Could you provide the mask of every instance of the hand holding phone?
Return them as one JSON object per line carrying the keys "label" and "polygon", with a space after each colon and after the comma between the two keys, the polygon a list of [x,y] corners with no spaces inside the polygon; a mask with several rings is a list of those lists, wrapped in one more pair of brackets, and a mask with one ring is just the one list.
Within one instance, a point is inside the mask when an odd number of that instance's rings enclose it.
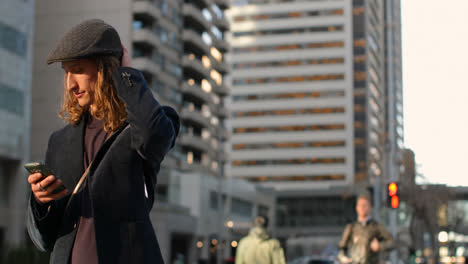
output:
{"label": "hand holding phone", "polygon": [[56,179],[52,174],[51,170],[46,167],[43,163],[37,162],[29,163],[24,165],[30,174],[27,181],[31,184],[31,188],[37,200],[42,203],[46,203],[50,201],[58,199],[66,195],[67,192],[65,187],[60,179]]}

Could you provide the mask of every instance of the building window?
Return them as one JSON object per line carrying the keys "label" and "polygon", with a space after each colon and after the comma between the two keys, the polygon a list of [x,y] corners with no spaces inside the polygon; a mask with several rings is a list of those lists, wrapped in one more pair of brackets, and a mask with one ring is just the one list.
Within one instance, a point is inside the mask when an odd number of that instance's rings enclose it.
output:
{"label": "building window", "polygon": [[284,131],[306,131],[329,130],[344,130],[346,125],[342,124],[327,124],[323,125],[317,124],[318,125],[304,126],[291,126],[269,127],[242,127],[236,128],[234,129],[234,133],[256,133],[263,132]]}
{"label": "building window", "polygon": [[169,65],[169,71],[175,76],[179,78],[183,77],[182,76],[182,68],[177,64],[170,62]]}
{"label": "building window", "polygon": [[23,92],[16,89],[10,87],[4,84],[0,83],[0,109],[2,109],[14,114],[21,115],[21,117],[24,113],[24,94]]}
{"label": "building window", "polygon": [[25,34],[8,25],[4,24],[0,22],[0,47],[5,49],[22,57],[25,57],[27,49],[27,39]]}
{"label": "building window", "polygon": [[242,85],[246,84],[271,83],[285,83],[298,82],[315,81],[338,80],[344,80],[344,74],[328,74],[324,75],[320,75],[298,76],[291,76],[271,78],[262,78],[240,79],[233,79],[233,85]]}
{"label": "building window", "polygon": [[177,51],[182,51],[182,45],[176,33],[172,32],[170,33],[169,34],[169,40],[171,47]]}
{"label": "building window", "polygon": [[339,158],[312,158],[309,157],[305,158],[301,158],[281,160],[234,160],[231,165],[234,167],[243,166],[241,167],[252,166],[263,166],[268,165],[266,166],[277,165],[307,165],[309,164],[314,165],[341,164],[345,164],[345,158],[337,157]]}
{"label": "building window", "polygon": [[236,198],[232,198],[232,202],[231,206],[232,210],[232,214],[247,218],[253,217],[252,216],[252,212],[253,206],[251,202],[246,201]]}
{"label": "building window", "polygon": [[325,226],[344,226],[346,223],[355,219],[355,214],[354,210],[355,204],[354,199],[344,199],[341,197],[298,197],[296,198],[279,198],[277,204],[277,225],[281,227],[312,226],[316,227]]}
{"label": "building window", "polygon": [[216,192],[212,191],[211,190],[209,199],[210,203],[210,208],[214,210],[217,210],[218,208],[218,194]]}
{"label": "building window", "polygon": [[344,41],[336,41],[334,42],[321,42],[293,44],[279,45],[281,46],[275,45],[251,46],[245,47],[233,48],[234,53],[247,52],[269,51],[284,50],[297,50],[295,49],[302,50],[308,48],[312,48],[314,49],[319,48],[323,48],[344,47]]}
{"label": "building window", "polygon": [[205,43],[206,44],[210,46],[212,45],[212,39],[210,35],[206,32],[203,32],[202,34],[202,38]]}
{"label": "building window", "polygon": [[320,141],[306,142],[300,141],[302,142],[287,142],[265,143],[261,143],[239,144],[233,144],[233,149],[277,149],[288,149],[316,148],[339,147],[345,147],[345,141]]}
{"label": "building window", "polygon": [[212,26],[211,29],[211,33],[212,31],[213,35],[215,35],[217,39],[222,40],[223,38],[223,32],[220,31],[216,26]]}
{"label": "building window", "polygon": [[160,39],[162,43],[167,43],[168,41],[168,35],[166,30],[158,25],[156,25],[154,31],[156,34]]}
{"label": "building window", "polygon": [[213,21],[212,20],[212,15],[208,9],[204,8],[202,11],[202,13],[205,19],[209,22]]}
{"label": "building window", "polygon": [[194,157],[193,152],[189,151],[188,153],[187,151],[187,162],[188,164],[192,164],[193,162]]}
{"label": "building window", "polygon": [[[247,101],[264,100],[287,99],[292,99],[315,98],[331,98],[342,97],[345,95],[345,91],[335,90],[330,90],[328,91],[311,92],[309,93],[305,92],[285,93],[270,94],[256,95],[237,95],[233,96],[233,102],[240,101]],[[334,109],[332,108],[314,108],[312,109],[308,109],[312,112],[316,113],[315,109],[316,110],[321,109]],[[328,111],[329,113],[333,111]],[[326,110],[323,111],[328,112]],[[305,110],[307,109],[302,109]]]}
{"label": "building window", "polygon": [[344,58],[325,58],[323,59],[295,59],[287,61],[283,60],[281,61],[259,62],[261,63],[256,62],[252,63],[237,63],[233,64],[233,68],[236,69],[258,68],[267,67],[281,67],[281,66],[285,67],[296,66],[306,65],[329,64],[344,64]]}
{"label": "building window", "polygon": [[304,182],[309,181],[307,182],[316,181],[341,181],[345,180],[345,175],[337,174],[333,174],[329,175],[299,175],[291,176],[292,175],[285,176],[245,176],[237,177],[241,179],[247,180],[254,183],[263,182]]}
{"label": "building window", "polygon": [[134,20],[132,26],[134,31],[135,31],[139,30],[143,28],[143,22],[139,20]]}
{"label": "building window", "polygon": [[216,4],[212,4],[211,7],[212,10],[219,19],[223,18],[224,14],[224,13]]}
{"label": "building window", "polygon": [[215,47],[211,47],[210,53],[213,57],[214,58],[219,62],[221,62],[223,58],[223,56],[221,52],[217,49]]}
{"label": "building window", "polygon": [[211,78],[215,81],[218,86],[221,86],[223,81],[222,76],[220,73],[215,70],[211,70],[210,74]]}
{"label": "building window", "polygon": [[261,30],[251,31],[242,31],[234,32],[233,35],[234,37],[253,36],[253,35],[258,36],[276,35],[285,34],[291,34],[293,31],[294,33],[295,34],[313,32],[330,32],[337,31],[341,32],[344,28],[343,25],[333,25],[329,26],[307,27],[302,28],[280,29]]}

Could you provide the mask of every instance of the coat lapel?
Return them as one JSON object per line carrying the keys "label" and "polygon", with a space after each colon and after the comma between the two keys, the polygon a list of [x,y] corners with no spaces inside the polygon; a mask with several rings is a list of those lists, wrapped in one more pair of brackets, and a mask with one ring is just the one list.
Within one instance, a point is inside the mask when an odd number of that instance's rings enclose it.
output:
{"label": "coat lapel", "polygon": [[83,148],[84,144],[84,135],[85,121],[86,120],[82,119],[79,124],[71,126],[71,128],[68,132],[66,136],[66,140],[67,144],[63,147],[64,151],[62,153],[66,158],[68,173],[73,177],[67,177],[74,182],[65,182],[65,186],[75,186],[81,177],[84,172]]}

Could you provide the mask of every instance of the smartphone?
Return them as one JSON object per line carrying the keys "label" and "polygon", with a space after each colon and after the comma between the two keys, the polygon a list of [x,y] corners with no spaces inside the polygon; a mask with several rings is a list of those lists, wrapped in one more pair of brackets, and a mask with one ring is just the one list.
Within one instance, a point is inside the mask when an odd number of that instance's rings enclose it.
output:
{"label": "smartphone", "polygon": [[[45,177],[46,177],[52,174],[51,170],[46,167],[43,163],[39,162],[34,162],[30,163],[26,163],[24,166],[27,171],[31,174],[36,173],[40,173]],[[56,189],[51,193],[57,193],[62,191],[65,190],[65,186],[62,184]]]}
{"label": "smartphone", "polygon": [[48,176],[52,174],[51,172],[43,163],[39,162],[33,162],[31,163],[26,163],[24,166],[27,171],[31,174],[36,173],[41,173],[44,177]]}

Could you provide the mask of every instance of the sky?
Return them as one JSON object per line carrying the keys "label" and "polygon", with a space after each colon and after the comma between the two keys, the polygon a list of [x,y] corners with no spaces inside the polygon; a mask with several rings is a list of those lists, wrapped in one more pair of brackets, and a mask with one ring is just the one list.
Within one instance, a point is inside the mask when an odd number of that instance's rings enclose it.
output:
{"label": "sky", "polygon": [[405,147],[412,149],[415,153],[418,173],[422,174],[428,183],[441,183],[455,186],[459,185],[468,186],[468,0],[401,0],[402,10],[403,87],[404,105],[404,133]]}

